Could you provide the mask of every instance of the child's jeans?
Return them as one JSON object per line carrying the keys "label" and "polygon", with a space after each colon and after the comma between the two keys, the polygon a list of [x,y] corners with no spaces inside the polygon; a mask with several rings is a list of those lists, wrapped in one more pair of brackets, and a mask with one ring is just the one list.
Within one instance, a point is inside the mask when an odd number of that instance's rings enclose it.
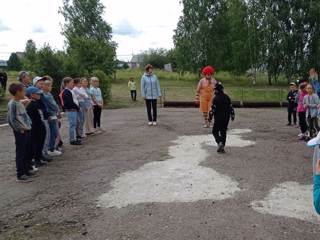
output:
{"label": "child's jeans", "polygon": [[67,116],[69,124],[69,138],[70,142],[73,142],[77,140],[76,132],[78,117],[78,111],[66,111]]}
{"label": "child's jeans", "polygon": [[28,173],[29,164],[31,164],[31,160],[33,159],[28,159],[28,156],[30,156],[27,152],[27,144],[30,140],[30,131],[24,131],[24,133],[14,131],[15,140],[16,150],[16,166],[17,176],[18,178]]}
{"label": "child's jeans", "polygon": [[50,131],[49,122],[48,120],[44,120],[43,122],[45,126],[46,135],[44,144],[43,149],[43,153],[46,154],[49,149],[50,135]]}
{"label": "child's jeans", "polygon": [[77,131],[77,135],[80,137],[84,136],[84,131],[85,115],[85,103],[83,102],[79,102],[80,110],[78,113],[78,118]]}
{"label": "child's jeans", "polygon": [[55,149],[55,145],[58,134],[58,121],[57,119],[53,119],[48,122],[49,124],[50,133],[49,144],[49,151],[53,152]]}

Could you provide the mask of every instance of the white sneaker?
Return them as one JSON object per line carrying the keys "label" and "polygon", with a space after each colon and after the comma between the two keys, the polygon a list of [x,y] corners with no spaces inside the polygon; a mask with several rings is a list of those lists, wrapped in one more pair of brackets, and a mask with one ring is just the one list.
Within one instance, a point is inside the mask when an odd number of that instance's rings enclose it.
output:
{"label": "white sneaker", "polygon": [[39,169],[33,165],[32,168],[31,172],[33,172],[34,173],[39,171]]}
{"label": "white sneaker", "polygon": [[153,124],[152,122],[153,126],[157,126],[157,122],[153,122]]}
{"label": "white sneaker", "polygon": [[300,137],[305,136],[303,135],[305,134],[301,133],[297,136]]}
{"label": "white sneaker", "polygon": [[62,152],[55,150],[53,151],[48,151],[47,153],[50,157],[59,156],[63,153]]}
{"label": "white sneaker", "polygon": [[153,124],[154,123],[150,122],[149,121],[148,126],[152,126]]}

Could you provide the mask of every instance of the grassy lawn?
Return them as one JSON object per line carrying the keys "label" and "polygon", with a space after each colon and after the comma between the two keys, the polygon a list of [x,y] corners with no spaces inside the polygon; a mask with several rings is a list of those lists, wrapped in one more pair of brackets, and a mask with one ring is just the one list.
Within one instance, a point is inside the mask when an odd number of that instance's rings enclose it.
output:
{"label": "grassy lawn", "polygon": [[[279,86],[268,87],[267,82],[267,76],[263,74],[258,75],[256,84],[254,87],[246,76],[234,76],[227,72],[218,72],[216,75],[216,79],[220,81],[225,85],[226,91],[233,100],[246,101],[285,101],[288,87],[286,87],[285,80],[280,78],[280,82]],[[106,105],[110,108],[127,108],[141,106],[144,104],[140,96],[140,81],[143,71],[139,70],[120,70],[116,75],[112,81],[112,100]],[[193,101],[195,97],[195,90],[200,77],[198,75],[188,73],[181,76],[177,73],[169,73],[157,70],[155,72],[160,80],[160,82],[164,98],[168,101]],[[138,92],[138,102],[131,102],[130,93],[127,84],[130,77],[134,78],[137,84]],[[7,102],[9,98],[9,94],[7,93],[5,98],[0,101],[0,115],[3,115],[6,111]],[[8,84],[16,81],[17,72],[10,72]]]}
{"label": "grassy lawn", "polygon": [[[234,77],[227,72],[218,72],[216,75],[216,79],[220,81],[225,85],[226,91],[233,100],[244,101],[285,101],[288,89],[283,78],[279,86],[271,87],[267,85],[267,76],[260,74],[257,79],[256,85],[254,87],[250,82],[250,81],[246,76]],[[140,91],[140,80],[143,72],[139,70],[128,71],[130,70],[118,71],[116,77],[112,82],[112,99],[109,105],[110,108],[127,107],[133,107],[140,106],[144,103],[139,99]],[[178,73],[168,73],[161,71],[154,71],[160,80],[163,95],[166,101],[193,101],[195,97],[195,92],[199,78],[199,76],[195,74],[187,74],[182,77],[180,77]],[[128,80],[131,76],[134,78],[137,84],[139,101],[135,103],[131,102],[129,90],[127,86]]]}

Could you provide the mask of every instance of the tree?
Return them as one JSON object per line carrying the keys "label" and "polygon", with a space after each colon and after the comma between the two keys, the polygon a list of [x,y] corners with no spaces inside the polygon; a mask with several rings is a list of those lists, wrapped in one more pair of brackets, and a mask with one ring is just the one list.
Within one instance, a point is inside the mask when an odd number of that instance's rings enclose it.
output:
{"label": "tree", "polygon": [[164,65],[169,63],[168,55],[168,51],[165,49],[159,48],[161,49],[150,49],[142,54],[143,64],[143,66],[147,66],[145,65],[149,64],[153,65],[156,68],[160,69],[164,69]]}
{"label": "tree", "polygon": [[67,52],[73,59],[77,65],[90,73],[96,69],[100,69],[106,73],[111,74],[115,66],[116,44],[111,40],[112,36],[112,30],[109,24],[104,21],[102,16],[104,12],[104,7],[100,1],[101,0],[71,0],[63,0],[63,6],[60,11],[66,21],[63,27],[63,33],[66,38]]}
{"label": "tree", "polygon": [[11,70],[17,71],[21,70],[22,66],[22,64],[17,54],[16,53],[12,53],[10,56],[10,57],[7,64],[8,65],[8,69]]}
{"label": "tree", "polygon": [[34,71],[35,69],[35,65],[36,59],[37,49],[36,45],[34,41],[30,39],[30,40],[27,41],[25,49],[25,53],[22,61],[23,67],[23,68],[28,70],[30,71]]}

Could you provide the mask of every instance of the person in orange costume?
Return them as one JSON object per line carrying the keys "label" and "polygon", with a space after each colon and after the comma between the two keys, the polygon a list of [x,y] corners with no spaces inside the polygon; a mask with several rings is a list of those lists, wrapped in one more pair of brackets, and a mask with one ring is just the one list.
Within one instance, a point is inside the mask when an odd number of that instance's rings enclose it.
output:
{"label": "person in orange costume", "polygon": [[213,78],[215,72],[215,68],[211,66],[207,66],[203,68],[202,73],[203,77],[199,82],[197,89],[196,101],[200,103],[200,111],[203,115],[204,120],[205,124],[204,123],[204,128],[209,128],[210,126],[209,117],[209,113],[211,108],[213,96],[214,96],[214,92],[215,86],[217,82],[214,77]]}

